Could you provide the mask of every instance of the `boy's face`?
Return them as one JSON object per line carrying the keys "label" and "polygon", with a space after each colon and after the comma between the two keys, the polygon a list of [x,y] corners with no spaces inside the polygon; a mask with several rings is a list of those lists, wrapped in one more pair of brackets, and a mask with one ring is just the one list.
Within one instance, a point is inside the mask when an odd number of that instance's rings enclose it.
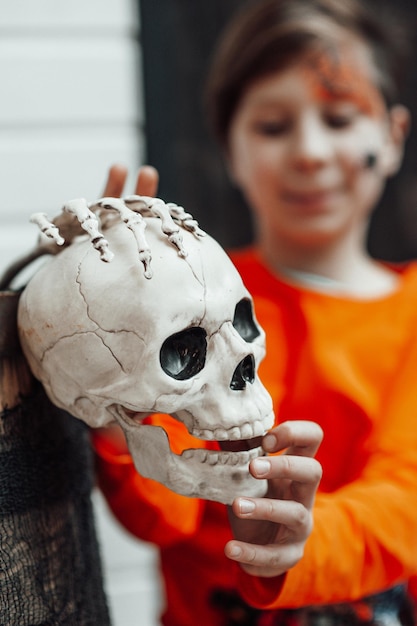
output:
{"label": "boy's face", "polygon": [[376,86],[375,71],[366,48],[352,38],[337,50],[337,58],[329,53],[307,58],[286,69],[253,82],[244,93],[231,124],[229,138],[229,160],[232,173],[258,218],[259,234],[266,233],[279,244],[323,245],[351,232],[363,233],[370,214],[382,191],[386,177],[394,173],[399,164],[405,129],[398,128],[392,123],[381,94]]}

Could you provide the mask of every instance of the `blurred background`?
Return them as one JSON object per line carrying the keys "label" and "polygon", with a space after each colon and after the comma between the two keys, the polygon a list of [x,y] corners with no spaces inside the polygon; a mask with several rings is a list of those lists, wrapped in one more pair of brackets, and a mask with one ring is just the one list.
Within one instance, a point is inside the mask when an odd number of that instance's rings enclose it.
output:
{"label": "blurred background", "polygon": [[[248,243],[252,236],[249,213],[242,199],[228,181],[223,161],[205,126],[202,99],[204,80],[211,52],[224,23],[245,0],[71,0],[0,0],[0,271],[36,244],[37,229],[29,223],[30,214],[38,210],[55,217],[66,200],[81,196],[93,201],[101,194],[109,165],[117,161],[127,164],[131,172],[126,192],[132,193],[136,169],[145,161],[157,167],[161,174],[160,197],[183,205],[226,248]],[[115,626],[156,626],[161,600],[155,549],[129,536],[111,516],[100,494],[95,491],[94,498],[110,606]],[[373,254],[387,260],[400,261],[417,256],[417,61],[417,39],[403,98],[416,118],[407,146],[405,162],[400,175],[389,186],[372,220],[369,247]],[[417,9],[416,0],[368,0],[376,10],[402,10],[413,35],[417,38]]]}

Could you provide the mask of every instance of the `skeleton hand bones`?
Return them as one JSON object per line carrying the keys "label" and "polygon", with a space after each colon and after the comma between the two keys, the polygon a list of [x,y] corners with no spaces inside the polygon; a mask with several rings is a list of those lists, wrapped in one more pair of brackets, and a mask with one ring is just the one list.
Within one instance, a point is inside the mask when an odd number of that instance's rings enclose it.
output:
{"label": "skeleton hand bones", "polygon": [[139,250],[139,257],[144,266],[146,278],[150,278],[152,274],[150,267],[151,256],[145,233],[146,223],[142,216],[154,216],[160,218],[162,231],[167,235],[168,239],[178,250],[181,255],[186,254],[182,246],[181,226],[200,237],[206,234],[200,229],[196,220],[180,206],[173,203],[165,204],[161,199],[147,196],[131,195],[124,198],[116,198],[104,197],[92,203],[88,203],[82,198],[69,201],[63,206],[61,214],[50,221],[44,212],[33,213],[30,221],[37,225],[42,234],[36,248],[10,266],[0,279],[0,289],[7,289],[14,278],[21,270],[41,256],[58,254],[78,237],[87,233],[93,245],[99,253],[102,261],[111,262],[113,255],[106,240],[100,230],[100,226],[104,227],[119,217],[135,235]]}
{"label": "skeleton hand bones", "polygon": [[[168,239],[178,250],[181,256],[186,256],[186,252],[183,247],[179,224],[199,236],[204,236],[204,233],[190,214],[185,212],[183,208],[172,203],[166,204],[158,198],[134,195],[123,198],[110,198],[106,197],[89,204],[83,198],[70,201],[64,204],[61,215],[50,222],[45,213],[34,213],[30,220],[37,225],[45,236],[53,241],[55,245],[44,245],[43,249],[54,255],[60,250],[55,246],[69,245],[78,236],[82,235],[83,231],[87,233],[94,247],[99,253],[102,260],[109,263],[113,257],[113,253],[109,250],[108,243],[100,231],[100,218],[104,218],[103,222],[105,226],[118,216],[134,234],[138,245],[139,259],[143,263],[146,277],[151,279],[152,273],[150,267],[151,253],[145,237],[146,223],[142,215],[160,217],[162,232],[167,235]],[[104,215],[109,211],[112,215]]]}

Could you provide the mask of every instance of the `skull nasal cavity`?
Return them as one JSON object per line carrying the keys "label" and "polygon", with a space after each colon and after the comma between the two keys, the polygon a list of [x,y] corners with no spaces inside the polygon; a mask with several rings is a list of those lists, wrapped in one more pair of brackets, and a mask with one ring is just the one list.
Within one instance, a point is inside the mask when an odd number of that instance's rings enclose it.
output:
{"label": "skull nasal cavity", "polygon": [[246,388],[246,382],[253,383],[255,379],[255,363],[253,355],[248,355],[240,362],[236,368],[231,381],[230,386],[231,390],[242,390]]}

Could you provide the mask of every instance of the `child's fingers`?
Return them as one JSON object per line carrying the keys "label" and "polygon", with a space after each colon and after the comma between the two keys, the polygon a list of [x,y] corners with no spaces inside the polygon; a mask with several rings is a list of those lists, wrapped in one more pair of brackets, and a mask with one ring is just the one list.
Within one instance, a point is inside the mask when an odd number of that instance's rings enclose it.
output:
{"label": "child's fingers", "polygon": [[[280,456],[260,457],[252,461],[250,465],[250,471],[255,478],[264,479],[268,479],[270,482],[267,496],[259,501],[261,503],[258,507],[265,506],[264,502],[273,502],[275,498],[281,498],[285,493],[285,499],[298,501],[304,506],[310,509],[313,505],[317,488],[320,482],[322,475],[322,469],[320,463],[313,458],[300,456],[286,455],[278,455]],[[255,519],[262,519],[260,516]],[[275,487],[276,493],[273,492]]]}
{"label": "child's fingers", "polygon": [[303,556],[304,542],[287,544],[278,546],[274,545],[265,545],[265,546],[239,542],[232,540],[225,545],[225,555],[232,560],[239,562],[243,569],[248,573],[256,576],[267,577],[275,577],[283,574],[296,565]]}
{"label": "child's fingers", "polygon": [[[122,197],[124,188],[128,174],[128,169],[123,164],[115,164],[110,167],[103,192],[101,197]],[[158,171],[154,167],[147,165],[139,167],[134,194],[152,197],[156,196],[159,179]]]}
{"label": "child's fingers", "polygon": [[153,167],[148,165],[144,165],[139,169],[136,184],[135,193],[138,195],[153,197],[156,197],[159,180],[159,175],[157,170]]}
{"label": "child's fingers", "polygon": [[126,180],[128,172],[126,166],[119,164],[115,164],[110,167],[104,189],[101,197],[121,197]]}
{"label": "child's fingers", "polygon": [[312,529],[312,517],[308,509],[298,502],[281,500],[255,499],[238,498],[233,505],[233,511],[243,518],[267,520],[277,525],[280,530],[275,542],[264,545],[235,540],[229,541],[225,547],[225,555],[245,566],[246,571],[262,576],[277,576],[294,566],[302,556],[305,542]]}
{"label": "child's fingers", "polygon": [[310,533],[312,526],[312,520],[310,511],[302,503],[292,500],[284,500],[264,498],[252,498],[238,497],[233,504],[233,512],[241,519],[261,520],[285,526],[288,532],[280,536],[291,536],[291,540],[304,540]]}
{"label": "child's fingers", "polygon": [[295,420],[293,421],[287,421],[280,424],[267,433],[263,440],[263,446],[266,452],[271,453],[286,450],[286,454],[313,457],[316,453],[323,439],[323,432],[320,426],[315,422],[304,420]]}

